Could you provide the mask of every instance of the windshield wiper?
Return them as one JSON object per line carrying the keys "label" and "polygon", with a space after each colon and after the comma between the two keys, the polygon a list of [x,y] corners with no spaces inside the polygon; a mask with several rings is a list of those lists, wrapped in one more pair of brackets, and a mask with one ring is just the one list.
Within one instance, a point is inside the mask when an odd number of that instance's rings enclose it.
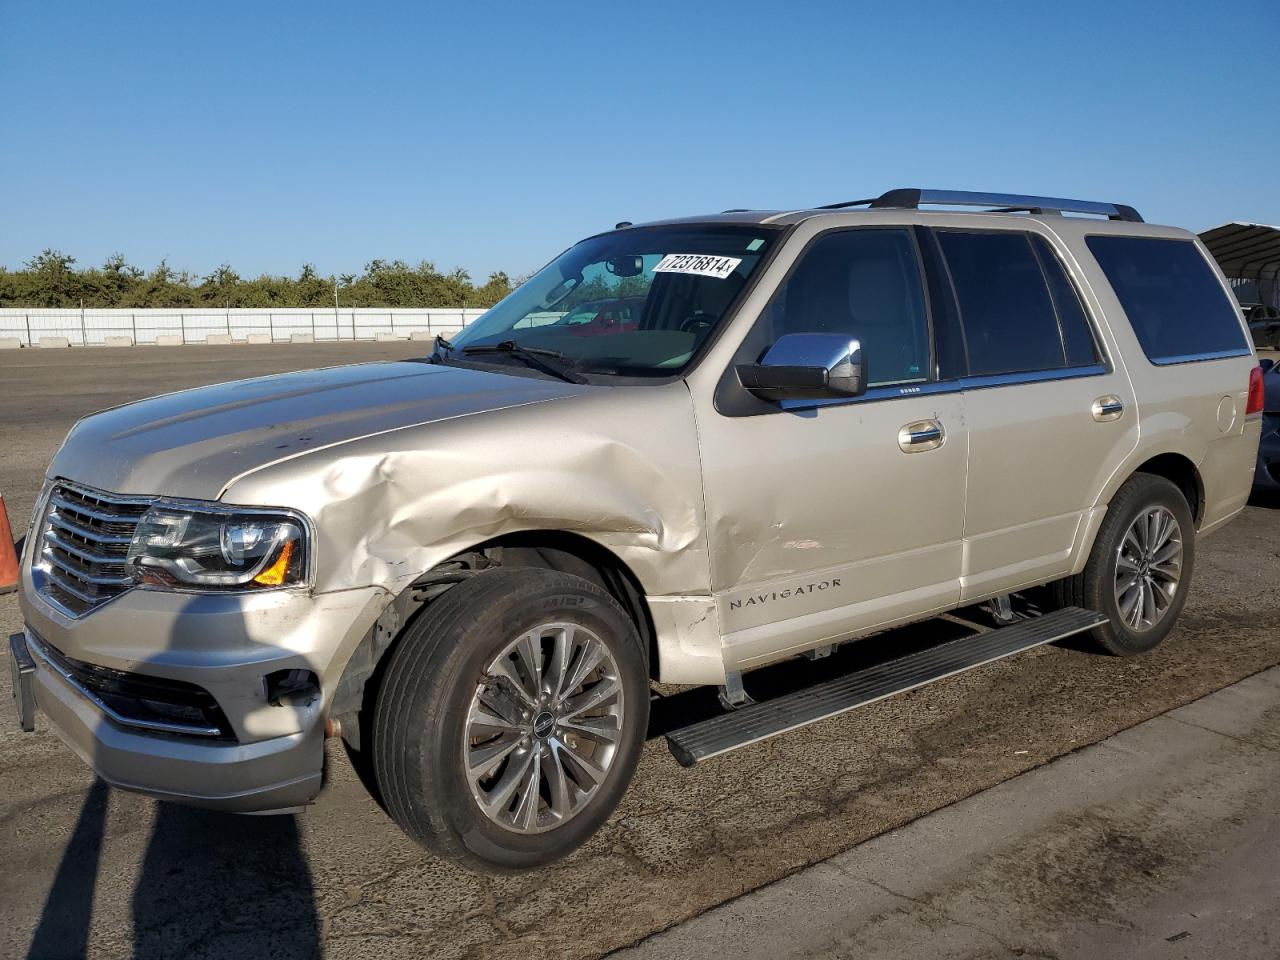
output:
{"label": "windshield wiper", "polygon": [[468,346],[463,348],[463,355],[498,354],[511,355],[523,361],[530,366],[564,381],[576,384],[587,384],[588,380],[575,372],[566,364],[559,362],[563,360],[564,355],[558,351],[522,346],[512,340],[506,340],[495,344]]}

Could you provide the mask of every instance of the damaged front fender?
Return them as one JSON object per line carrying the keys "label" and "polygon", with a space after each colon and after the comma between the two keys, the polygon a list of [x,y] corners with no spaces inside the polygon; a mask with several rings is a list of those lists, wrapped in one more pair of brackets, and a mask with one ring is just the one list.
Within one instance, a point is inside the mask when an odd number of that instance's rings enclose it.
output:
{"label": "damaged front fender", "polygon": [[[711,598],[697,441],[689,393],[682,381],[665,385],[600,387],[577,396],[434,422],[355,440],[261,468],[235,480],[222,495],[223,502],[295,507],[315,521],[316,592],[378,585],[394,597],[442,561],[496,537],[533,531],[571,532],[610,550],[633,574],[648,597]],[[705,657],[719,664],[718,635]]]}

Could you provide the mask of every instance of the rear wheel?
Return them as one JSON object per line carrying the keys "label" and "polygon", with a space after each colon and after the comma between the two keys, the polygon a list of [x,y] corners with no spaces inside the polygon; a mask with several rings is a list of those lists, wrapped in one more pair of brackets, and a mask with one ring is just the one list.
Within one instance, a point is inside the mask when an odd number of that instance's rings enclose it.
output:
{"label": "rear wheel", "polygon": [[392,654],[374,714],[374,767],[381,794],[391,816],[408,834],[433,851],[474,869],[501,872],[534,868],[566,855],[590,837],[613,810],[629,782],[645,738],[649,704],[647,672],[640,637],[630,618],[607,592],[583,578],[546,569],[501,569],[482,573],[450,590],[407,629]]}
{"label": "rear wheel", "polygon": [[1110,622],[1092,632],[1095,640],[1105,651],[1126,657],[1151,650],[1171,632],[1186,600],[1195,558],[1195,529],[1193,516],[1181,489],[1165,478],[1148,474],[1136,474],[1116,493],[1100,528],[1084,572],[1052,585],[1054,599],[1061,605],[1079,605],[1106,614]]}

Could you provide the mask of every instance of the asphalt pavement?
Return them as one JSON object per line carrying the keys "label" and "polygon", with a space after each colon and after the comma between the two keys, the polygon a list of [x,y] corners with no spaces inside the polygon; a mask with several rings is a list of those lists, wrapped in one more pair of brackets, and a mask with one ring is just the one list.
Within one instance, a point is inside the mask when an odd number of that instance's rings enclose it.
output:
{"label": "asphalt pavement", "polygon": [[[363,790],[339,749],[331,749],[328,782],[317,804],[299,816],[240,818],[175,807],[101,786],[46,726],[23,736],[8,721],[9,679],[0,679],[0,957],[378,957],[593,957],[636,944],[752,892],[835,858],[964,800],[983,817],[1015,817],[1010,780],[1120,733],[1280,663],[1280,508],[1258,503],[1225,530],[1203,542],[1188,607],[1178,630],[1152,655],[1127,661],[1068,646],[1042,648],[684,770],[674,764],[660,736],[663,725],[708,708],[709,691],[663,691],[635,783],[608,824],[579,853],[544,871],[515,877],[476,877],[431,858],[403,837]],[[1051,841],[1052,860],[1036,859],[1034,903],[1015,916],[1055,903],[1025,940],[958,936],[966,921],[989,926],[991,911],[1019,906],[1029,876],[1014,855],[1000,859],[965,825],[899,849],[900,893],[943,890],[947,922],[905,898],[884,901],[927,947],[934,926],[962,957],[1054,954],[1043,927],[1091,935],[1100,955],[1118,955],[1129,922],[1147,924],[1160,899],[1123,898],[1124,887],[1152,867],[1150,845],[1124,840],[1105,849],[1054,829],[1051,821],[1017,823],[1025,856]],[[419,354],[423,345],[406,343],[11,351],[0,355],[0,484],[17,534],[24,530],[44,467],[74,420],[88,412],[150,394],[285,369]],[[1238,846],[1203,847],[1196,823],[1172,819],[1160,842],[1169,849],[1209,850],[1185,860],[1194,882],[1245,888],[1276,862],[1250,853],[1267,849],[1265,836],[1240,833]],[[1240,796],[1276,811],[1274,788],[1256,793],[1209,790],[1215,781],[1174,763],[1151,774],[1199,798],[1202,824],[1243,818]],[[873,957],[882,941],[857,939],[862,928],[892,934],[892,926],[867,927],[870,892],[843,892],[850,911],[820,919],[827,939],[796,940],[807,949]],[[1214,941],[1191,932],[1155,956],[1246,956],[1274,921],[1241,916]],[[843,671],[918,643],[927,626],[862,641],[800,670]],[[1008,880],[967,897],[951,879],[975,866]],[[1082,894],[1078,881],[1101,865],[1118,877],[1117,885]],[[1186,724],[1172,720],[1154,727],[1155,742],[1169,746],[1191,735]],[[21,628],[16,598],[0,597],[0,630]],[[1062,795],[1063,811],[1087,809],[1088,789]],[[1122,812],[1131,834],[1144,808],[1141,794]],[[1097,791],[1118,790],[1103,764],[1092,780]],[[1113,903],[1114,941],[1098,914]],[[1251,754],[1262,777],[1269,761]]]}
{"label": "asphalt pavement", "polygon": [[632,948],[611,955],[611,960],[691,960],[722,955],[747,960],[870,957],[903,960],[1012,956],[1086,960],[1134,960],[1211,957],[1238,960],[1273,960],[1280,955],[1280,695],[1280,668],[1273,668],[955,804],[701,915]]}

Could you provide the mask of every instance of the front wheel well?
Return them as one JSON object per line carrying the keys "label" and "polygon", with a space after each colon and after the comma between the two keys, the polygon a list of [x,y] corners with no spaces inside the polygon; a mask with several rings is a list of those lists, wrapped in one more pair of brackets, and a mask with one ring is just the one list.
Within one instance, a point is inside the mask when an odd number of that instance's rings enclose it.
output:
{"label": "front wheel well", "polygon": [[1184,455],[1175,453],[1166,453],[1152,457],[1137,467],[1134,473],[1145,473],[1163,477],[1176,485],[1186,498],[1197,528],[1203,516],[1205,498],[1203,481],[1194,463]]}
{"label": "front wheel well", "polygon": [[531,567],[548,569],[579,576],[610,592],[635,624],[643,641],[646,665],[651,678],[657,678],[658,660],[656,632],[639,580],[621,559],[604,547],[580,535],[557,531],[537,531],[503,536],[476,545],[434,566],[394,600],[349,660],[333,696],[329,710],[348,745],[358,752],[364,747],[361,729],[367,722],[393,646],[407,625],[431,606],[432,601],[465,578],[484,575],[485,569]]}
{"label": "front wheel well", "polygon": [[602,587],[616,599],[636,625],[645,644],[646,661],[651,677],[656,676],[657,660],[656,633],[640,582],[626,564],[608,549],[583,536],[561,531],[536,531],[506,535],[478,545],[467,552],[481,555],[493,564],[505,567],[539,567],[579,576]]}

